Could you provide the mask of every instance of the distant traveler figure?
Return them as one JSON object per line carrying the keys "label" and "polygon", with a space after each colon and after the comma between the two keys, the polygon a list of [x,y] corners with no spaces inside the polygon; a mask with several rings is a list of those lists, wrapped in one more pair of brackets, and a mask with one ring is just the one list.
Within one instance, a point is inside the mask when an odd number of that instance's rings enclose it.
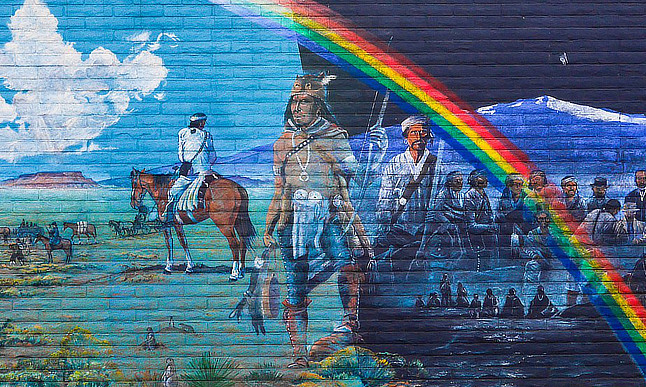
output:
{"label": "distant traveler figure", "polygon": [[52,222],[50,225],[48,232],[51,246],[56,246],[60,244],[62,239],[61,239],[59,230],[56,222]]}
{"label": "distant traveler figure", "polygon": [[23,265],[25,264],[24,259],[25,258],[22,249],[21,244],[19,239],[16,239],[15,243],[9,244],[9,248],[11,252],[10,260],[10,264],[18,264]]}
{"label": "distant traveler figure", "polygon": [[148,327],[147,330],[146,338],[143,344],[144,349],[151,351],[155,349],[158,345],[156,341],[154,333],[152,327]]}
{"label": "distant traveler figure", "polygon": [[426,304],[427,308],[438,308],[441,306],[441,302],[436,292],[435,292],[430,293],[430,294]]}
{"label": "distant traveler figure", "polygon": [[[207,117],[204,113],[196,113],[190,117],[189,126],[180,130],[178,134],[178,157],[181,164],[178,172],[179,176],[169,191],[169,201],[162,216],[167,224],[172,223],[177,205],[179,199],[185,191],[190,190],[195,196],[204,182],[207,175],[211,173],[211,167],[217,159],[216,152],[213,145],[213,139],[210,133],[205,128]],[[196,208],[186,208],[191,211]]]}
{"label": "distant traveler figure", "polygon": [[646,170],[637,170],[635,174],[634,180],[637,188],[629,193],[625,198],[625,203],[631,202],[636,204],[636,207],[638,211],[635,216],[638,221],[645,222],[646,220]]}
{"label": "distant traveler figure", "polygon": [[163,387],[177,387],[179,383],[178,382],[177,371],[176,366],[172,358],[166,358],[166,367],[162,375]]}

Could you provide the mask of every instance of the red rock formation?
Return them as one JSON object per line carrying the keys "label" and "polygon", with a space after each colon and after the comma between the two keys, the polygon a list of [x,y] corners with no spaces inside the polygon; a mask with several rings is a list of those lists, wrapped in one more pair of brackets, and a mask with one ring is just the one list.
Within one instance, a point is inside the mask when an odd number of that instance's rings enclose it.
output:
{"label": "red rock formation", "polygon": [[0,182],[0,186],[9,187],[43,189],[58,188],[94,188],[99,186],[95,181],[85,178],[81,172],[75,171],[69,172],[40,172],[33,174],[28,174],[22,175],[17,178],[7,180]]}

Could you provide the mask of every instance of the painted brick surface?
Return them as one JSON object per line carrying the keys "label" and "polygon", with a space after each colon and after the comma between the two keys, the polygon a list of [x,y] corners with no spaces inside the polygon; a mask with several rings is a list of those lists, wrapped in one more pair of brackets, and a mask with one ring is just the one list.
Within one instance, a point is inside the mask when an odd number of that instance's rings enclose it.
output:
{"label": "painted brick surface", "polygon": [[643,385],[646,368],[645,251],[646,242],[644,77],[646,8],[638,1],[539,2],[450,0],[439,2],[189,0],[2,0],[0,19],[0,386],[338,386]]}

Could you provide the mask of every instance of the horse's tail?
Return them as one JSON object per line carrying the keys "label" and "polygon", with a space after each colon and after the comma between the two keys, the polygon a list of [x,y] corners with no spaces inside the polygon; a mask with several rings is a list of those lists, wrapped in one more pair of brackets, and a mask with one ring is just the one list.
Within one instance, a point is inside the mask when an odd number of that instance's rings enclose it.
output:
{"label": "horse's tail", "polygon": [[253,243],[257,234],[256,230],[250,219],[249,210],[249,199],[248,194],[245,188],[237,184],[236,185],[241,197],[241,202],[234,225],[235,230],[244,243],[246,247],[253,247]]}

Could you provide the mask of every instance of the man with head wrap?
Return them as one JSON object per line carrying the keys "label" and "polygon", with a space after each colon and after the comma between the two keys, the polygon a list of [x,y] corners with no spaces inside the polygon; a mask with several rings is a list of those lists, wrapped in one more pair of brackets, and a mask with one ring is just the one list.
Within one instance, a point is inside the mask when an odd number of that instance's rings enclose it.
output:
{"label": "man with head wrap", "polygon": [[401,124],[402,134],[408,146],[405,151],[393,157],[388,163],[383,171],[377,206],[377,218],[381,227],[381,234],[375,242],[375,252],[377,256],[392,247],[399,251],[397,257],[407,261],[402,264],[403,269],[408,268],[408,261],[414,258],[424,231],[425,221],[430,202],[436,158],[426,147],[433,142],[433,134],[430,129],[430,121],[426,116],[415,115],[407,118]]}
{"label": "man with head wrap", "polygon": [[211,167],[217,159],[216,152],[213,145],[213,140],[212,136],[205,128],[207,117],[204,113],[195,113],[190,117],[188,126],[180,130],[178,134],[178,157],[181,165],[178,171],[179,176],[175,181],[169,192],[169,200],[162,216],[167,223],[172,222],[177,204],[181,196],[197,178],[199,187],[211,170]]}
{"label": "man with head wrap", "polygon": [[584,200],[580,197],[578,189],[578,183],[576,177],[571,175],[567,175],[561,181],[561,186],[563,193],[561,200],[565,204],[566,208],[572,216],[575,221],[579,223],[584,219],[587,212],[587,208]]}

